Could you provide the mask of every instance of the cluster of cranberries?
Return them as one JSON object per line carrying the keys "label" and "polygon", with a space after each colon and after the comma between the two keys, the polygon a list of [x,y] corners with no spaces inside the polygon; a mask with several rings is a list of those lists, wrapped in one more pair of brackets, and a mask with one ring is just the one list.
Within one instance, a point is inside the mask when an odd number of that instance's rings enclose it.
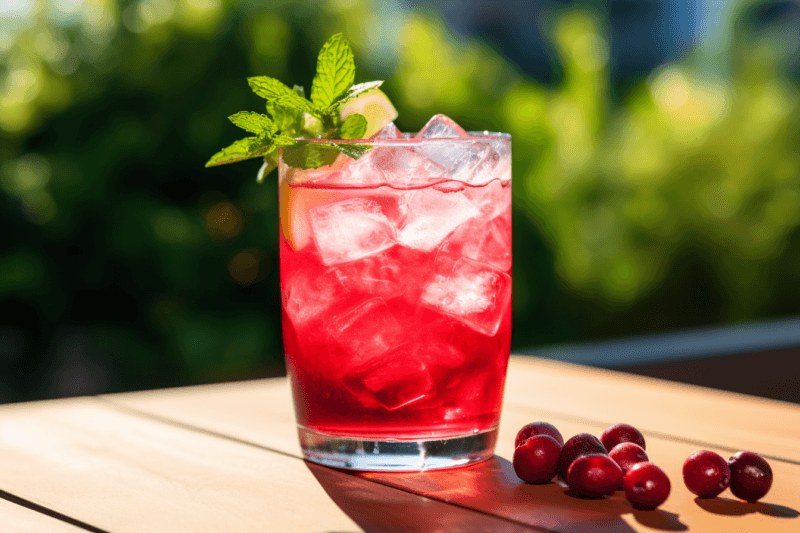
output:
{"label": "cluster of cranberries", "polygon": [[[577,434],[565,442],[557,428],[547,422],[534,422],[523,427],[516,436],[513,463],[516,474],[524,481],[531,483],[548,483],[557,475],[567,483],[571,492],[584,497],[605,497],[622,488],[634,509],[653,510],[667,499],[671,490],[670,480],[661,468],[650,462],[645,450],[644,436],[633,426],[620,423],[607,428],[599,439],[588,433]],[[772,472],[765,460],[752,452],[738,452],[728,463],[713,451],[700,451],[692,454],[683,465],[684,482],[690,491],[702,498],[715,497],[730,485],[733,495],[753,503],[765,495],[772,483]]]}

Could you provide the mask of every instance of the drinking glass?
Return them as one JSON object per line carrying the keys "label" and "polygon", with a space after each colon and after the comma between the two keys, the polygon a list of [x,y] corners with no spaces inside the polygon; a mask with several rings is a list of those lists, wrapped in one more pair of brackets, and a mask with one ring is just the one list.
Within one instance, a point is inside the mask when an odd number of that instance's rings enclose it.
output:
{"label": "drinking glass", "polygon": [[[288,165],[283,154],[279,166],[281,234],[280,261],[283,336],[288,373],[292,388],[300,442],[306,460],[334,467],[383,471],[418,471],[458,466],[487,459],[494,451],[510,347],[511,319],[511,155],[509,134],[482,132],[459,138],[412,138],[395,131],[394,135],[368,140],[336,141],[348,148],[328,166],[305,170]],[[366,153],[354,160],[343,153],[355,154],[353,147]]]}

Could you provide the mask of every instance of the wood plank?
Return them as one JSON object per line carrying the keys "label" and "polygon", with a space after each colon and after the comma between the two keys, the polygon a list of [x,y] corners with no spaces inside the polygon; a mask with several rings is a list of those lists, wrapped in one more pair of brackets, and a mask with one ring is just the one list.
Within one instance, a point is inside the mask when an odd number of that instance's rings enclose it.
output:
{"label": "wood plank", "polygon": [[747,450],[800,462],[800,406],[793,404],[738,394],[582,366],[531,358],[513,357],[507,379],[504,411],[525,412],[566,419],[598,422],[603,426],[619,422],[630,423],[650,435],[669,436],[687,441],[712,444],[725,450]]}
{"label": "wood plank", "polygon": [[74,399],[2,406],[0,411],[0,484],[5,491],[109,532],[296,531],[319,532],[330,531],[360,531],[358,525],[332,501],[302,461],[258,448],[114,411],[95,399]]}
{"label": "wood plank", "polygon": [[12,502],[0,498],[0,531],[7,533],[85,533],[86,530]]}
{"label": "wood plank", "polygon": [[99,396],[114,405],[186,425],[250,442],[298,457],[302,457],[297,435],[293,404],[288,380],[281,378],[268,379],[128,393]]}

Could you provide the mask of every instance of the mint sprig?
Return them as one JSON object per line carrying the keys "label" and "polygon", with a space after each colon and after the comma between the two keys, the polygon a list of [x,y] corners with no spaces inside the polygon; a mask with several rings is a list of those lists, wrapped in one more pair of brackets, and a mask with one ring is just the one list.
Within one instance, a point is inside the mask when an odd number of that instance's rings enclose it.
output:
{"label": "mint sprig", "polygon": [[247,81],[252,90],[266,101],[267,115],[246,111],[229,116],[232,123],[254,135],[237,141],[217,153],[206,163],[206,167],[220,165],[263,156],[265,162],[258,174],[259,182],[277,165],[278,150],[281,148],[284,162],[293,167],[307,169],[331,164],[340,152],[356,160],[372,147],[368,144],[351,145],[333,142],[310,142],[296,139],[361,139],[368,128],[366,117],[356,112],[341,120],[341,106],[365,91],[378,87],[384,82],[378,81],[355,84],[355,65],[351,44],[340,34],[335,34],[324,44],[318,56],[316,74],[313,79],[309,101],[302,86],[290,88],[278,80],[265,76],[250,77]]}

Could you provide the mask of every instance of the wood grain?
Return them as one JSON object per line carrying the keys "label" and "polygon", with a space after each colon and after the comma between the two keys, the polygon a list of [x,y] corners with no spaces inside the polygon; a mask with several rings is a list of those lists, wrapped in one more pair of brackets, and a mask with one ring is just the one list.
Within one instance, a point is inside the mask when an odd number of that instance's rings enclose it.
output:
{"label": "wood grain", "polygon": [[333,502],[302,461],[256,447],[180,428],[113,410],[93,398],[1,406],[0,414],[0,487],[5,491],[109,532],[302,531],[317,533],[329,531],[344,532],[361,531],[358,525]]}

